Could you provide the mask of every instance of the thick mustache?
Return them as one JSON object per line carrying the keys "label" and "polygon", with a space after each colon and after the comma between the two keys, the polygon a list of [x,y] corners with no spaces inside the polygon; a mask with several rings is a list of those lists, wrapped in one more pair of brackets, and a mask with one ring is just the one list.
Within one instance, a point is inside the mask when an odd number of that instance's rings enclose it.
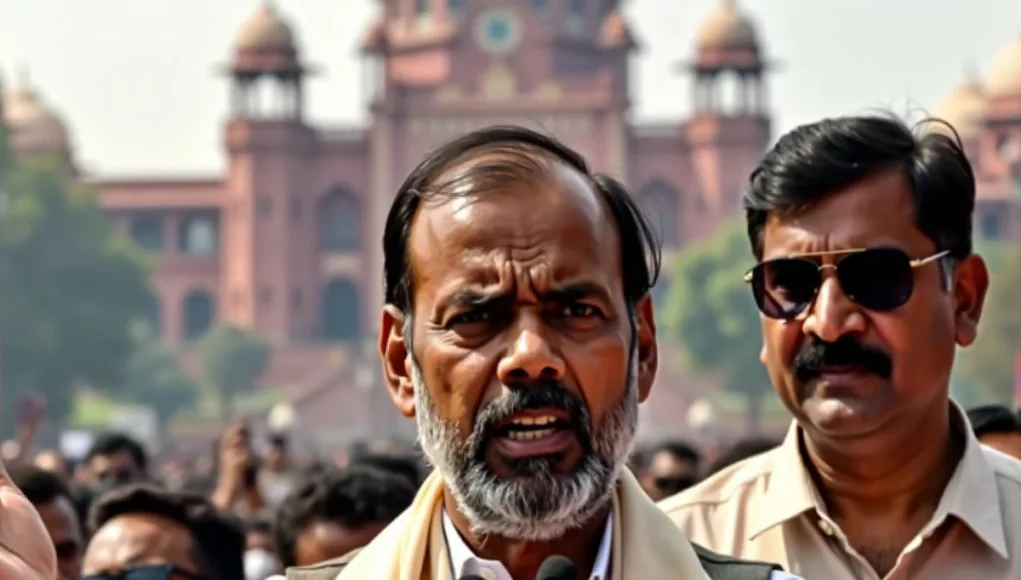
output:
{"label": "thick mustache", "polygon": [[827,342],[814,337],[801,349],[792,362],[792,366],[795,376],[799,381],[804,382],[814,379],[827,367],[852,367],[863,370],[887,379],[892,375],[893,365],[891,357],[877,348],[862,345],[849,336],[844,336],[834,342]]}
{"label": "thick mustache", "polygon": [[507,395],[489,402],[482,406],[476,416],[471,439],[481,443],[492,436],[497,425],[515,415],[528,410],[545,409],[553,409],[564,411],[571,419],[573,426],[587,439],[590,426],[589,413],[583,401],[556,381],[547,381],[534,385],[512,388]]}

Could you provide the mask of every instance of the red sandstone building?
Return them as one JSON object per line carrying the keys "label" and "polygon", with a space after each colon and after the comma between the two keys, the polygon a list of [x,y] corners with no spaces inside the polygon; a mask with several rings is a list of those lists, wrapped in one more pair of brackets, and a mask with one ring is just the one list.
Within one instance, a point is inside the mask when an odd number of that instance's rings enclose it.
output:
{"label": "red sandstone building", "polygon": [[[215,179],[92,180],[101,192],[102,204],[138,244],[157,255],[151,318],[167,341],[185,343],[200,336],[214,320],[225,319],[251,326],[278,345],[265,383],[286,386],[303,427],[351,432],[387,430],[395,417],[378,388],[371,388],[374,363],[358,354],[374,334],[381,298],[381,230],[390,201],[401,179],[428,149],[470,129],[497,123],[517,123],[544,129],[576,147],[597,168],[627,181],[658,227],[668,255],[689,241],[707,237],[721,220],[734,216],[743,184],[771,140],[764,74],[767,70],[755,28],[730,0],[723,0],[699,25],[693,59],[685,67],[693,79],[693,116],[659,125],[637,125],[630,120],[629,62],[637,46],[617,0],[511,0],[484,2],[461,0],[397,0],[383,3],[361,46],[375,73],[366,125],[340,129],[308,126],[303,113],[303,88],[307,75],[294,31],[270,3],[263,6],[240,28],[230,65],[231,103],[222,138],[228,160],[224,175]],[[981,177],[980,231],[997,236],[1008,235],[1008,156],[1021,144],[1021,37],[999,57],[985,93],[973,82],[956,93],[941,110],[964,131]],[[57,152],[74,159],[65,124],[26,86],[10,93],[4,110],[17,153]],[[657,412],[645,421],[676,429],[687,401],[679,380],[666,377],[657,389]]]}

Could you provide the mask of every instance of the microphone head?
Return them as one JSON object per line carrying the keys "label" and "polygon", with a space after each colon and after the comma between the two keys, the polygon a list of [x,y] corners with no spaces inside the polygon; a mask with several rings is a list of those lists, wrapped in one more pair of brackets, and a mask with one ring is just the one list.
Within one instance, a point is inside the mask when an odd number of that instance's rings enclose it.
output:
{"label": "microphone head", "polygon": [[558,555],[554,555],[547,558],[539,568],[536,580],[576,580],[577,575],[575,566],[568,558]]}

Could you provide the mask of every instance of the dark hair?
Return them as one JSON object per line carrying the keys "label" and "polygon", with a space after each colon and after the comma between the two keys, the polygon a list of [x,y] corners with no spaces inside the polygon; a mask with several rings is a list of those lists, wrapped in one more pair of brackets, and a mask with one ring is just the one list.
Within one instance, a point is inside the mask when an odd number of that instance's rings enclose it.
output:
{"label": "dark hair", "polygon": [[69,488],[64,479],[58,475],[30,464],[20,464],[10,468],[10,476],[12,481],[22,492],[32,504],[36,506],[49,503],[60,497],[65,497],[73,504],[73,498]]}
{"label": "dark hair", "polygon": [[415,489],[420,485],[421,475],[417,461],[413,458],[391,454],[365,453],[354,457],[349,465],[371,467],[396,474],[406,478]]}
{"label": "dark hair", "polygon": [[762,259],[766,218],[772,213],[798,213],[834,192],[884,170],[897,169],[902,172],[913,192],[915,221],[920,230],[933,241],[939,251],[948,250],[951,258],[964,258],[972,253],[972,218],[975,202],[975,176],[956,132],[948,123],[935,119],[924,120],[913,128],[893,115],[881,116],[856,116],[828,119],[798,127],[780,138],[751,175],[749,188],[744,197],[748,234],[756,259]]}
{"label": "dark hair", "polygon": [[[636,304],[655,284],[661,266],[661,253],[655,233],[623,184],[604,174],[593,174],[582,156],[553,137],[520,126],[493,126],[466,134],[436,149],[417,165],[400,187],[388,213],[383,236],[385,301],[408,313],[412,313],[412,278],[408,255],[408,242],[414,217],[423,200],[440,200],[499,191],[509,182],[522,181],[540,182],[548,176],[550,163],[560,163],[584,175],[592,184],[595,191],[607,204],[619,231],[624,295],[630,306]],[[465,174],[442,182],[437,182],[451,167],[492,154],[492,159],[472,165]],[[462,186],[467,180],[473,185],[467,192]]]}
{"label": "dark hair", "polygon": [[334,522],[350,529],[373,523],[389,523],[411,505],[415,495],[415,489],[401,475],[363,466],[355,466],[339,470],[336,469],[318,474],[302,481],[279,506],[273,522],[273,534],[278,557],[285,567],[295,565],[297,538],[309,524],[319,521]]}
{"label": "dark hair", "polygon": [[245,547],[245,535],[241,524],[230,517],[217,511],[209,501],[202,496],[165,490],[149,485],[128,485],[113,490],[105,494],[94,503],[89,513],[89,530],[93,534],[109,521],[120,516],[138,514],[154,515],[179,523],[188,529],[191,535],[195,552],[203,573],[215,580],[244,580],[243,554]]}
{"label": "dark hair", "polygon": [[127,451],[132,457],[137,466],[143,470],[147,469],[148,461],[146,453],[141,445],[134,439],[122,433],[108,433],[101,436],[94,442],[85,459],[85,463],[89,463],[95,457],[112,455],[122,451]]}
{"label": "dark hair", "polygon": [[766,438],[754,437],[740,440],[734,444],[725,451],[712,462],[706,471],[706,478],[732,465],[749,458],[772,449],[781,444],[776,439]]}
{"label": "dark hair", "polygon": [[967,413],[973,432],[977,437],[988,434],[999,433],[1012,433],[1021,432],[1021,416],[1007,407],[999,405],[988,405],[970,409]]}
{"label": "dark hair", "polygon": [[677,459],[686,460],[697,464],[702,457],[695,447],[684,442],[680,441],[664,441],[652,449],[648,456],[649,459],[663,452],[668,453]]}
{"label": "dark hair", "polygon": [[249,517],[243,521],[244,528],[247,533],[271,533],[272,529],[272,523],[268,518],[262,517]]}

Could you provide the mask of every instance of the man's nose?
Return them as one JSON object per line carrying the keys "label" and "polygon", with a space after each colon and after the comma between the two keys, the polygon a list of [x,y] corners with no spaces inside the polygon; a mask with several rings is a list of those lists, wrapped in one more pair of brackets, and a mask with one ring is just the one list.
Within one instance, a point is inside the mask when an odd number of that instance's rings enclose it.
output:
{"label": "man's nose", "polygon": [[499,378],[505,385],[521,381],[550,380],[560,380],[565,374],[566,365],[550,335],[553,331],[534,317],[528,316],[513,328],[513,339],[506,353],[500,362],[497,370]]}
{"label": "man's nose", "polygon": [[860,307],[847,297],[841,288],[836,276],[831,275],[825,278],[803,324],[804,334],[813,335],[826,342],[835,342],[844,335],[864,332],[866,323],[865,317]]}

